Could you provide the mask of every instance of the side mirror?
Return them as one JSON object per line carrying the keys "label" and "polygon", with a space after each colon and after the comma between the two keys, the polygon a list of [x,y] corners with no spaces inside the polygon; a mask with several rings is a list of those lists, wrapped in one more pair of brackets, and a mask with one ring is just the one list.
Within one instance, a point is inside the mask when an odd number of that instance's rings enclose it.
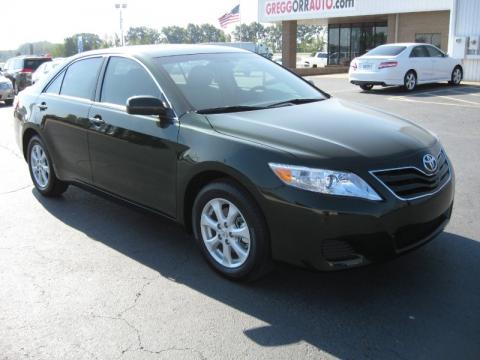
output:
{"label": "side mirror", "polygon": [[137,115],[152,115],[163,116],[167,114],[169,107],[161,100],[155,97],[151,96],[135,96],[128,98],[126,108],[128,114]]}

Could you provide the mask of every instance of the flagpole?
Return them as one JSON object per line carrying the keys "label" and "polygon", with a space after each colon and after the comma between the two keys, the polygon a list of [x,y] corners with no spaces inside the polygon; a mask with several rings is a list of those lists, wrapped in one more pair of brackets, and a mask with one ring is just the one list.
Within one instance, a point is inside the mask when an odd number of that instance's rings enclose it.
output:
{"label": "flagpole", "polygon": [[242,42],[242,27],[241,29],[242,22],[241,7],[241,1],[239,1],[239,12],[240,28],[240,42]]}

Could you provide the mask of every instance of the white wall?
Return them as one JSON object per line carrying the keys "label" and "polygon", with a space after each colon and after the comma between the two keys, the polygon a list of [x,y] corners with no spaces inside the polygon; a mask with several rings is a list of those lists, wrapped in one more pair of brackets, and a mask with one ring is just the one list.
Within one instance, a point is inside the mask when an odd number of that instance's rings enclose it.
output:
{"label": "white wall", "polygon": [[[455,14],[456,19],[453,31],[454,35],[452,36],[475,36],[480,37],[480,0],[457,0],[453,2],[456,7]],[[464,68],[464,76],[465,80],[476,81],[480,81],[480,53],[467,55],[463,62]]]}
{"label": "white wall", "polygon": [[[280,14],[266,14],[267,4],[285,3],[290,2],[290,6],[295,1],[301,0],[258,0],[258,14],[260,22],[274,22],[284,20],[298,20],[313,19],[346,16],[356,16],[397,13],[423,11],[450,10],[453,0],[351,0],[354,5],[353,8],[337,9],[327,9],[323,6],[323,10],[298,12],[294,13],[293,12]],[[312,1],[316,4],[336,3],[336,0],[309,0],[309,4]],[[479,0],[472,0],[472,2],[479,2]],[[343,2],[349,2],[349,0]]]}

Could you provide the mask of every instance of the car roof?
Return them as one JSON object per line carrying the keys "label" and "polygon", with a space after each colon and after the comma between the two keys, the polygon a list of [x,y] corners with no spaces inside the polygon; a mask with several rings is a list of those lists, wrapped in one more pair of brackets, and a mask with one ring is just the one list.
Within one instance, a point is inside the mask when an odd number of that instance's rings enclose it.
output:
{"label": "car roof", "polygon": [[422,45],[429,45],[434,46],[434,45],[426,43],[415,43],[409,42],[411,43],[404,42],[406,43],[391,43],[380,45],[381,46],[401,46],[410,47]]}
{"label": "car roof", "polygon": [[51,59],[51,57],[50,56],[46,56],[28,55],[21,55],[10,58],[9,60],[12,59]]}
{"label": "car roof", "polygon": [[74,57],[81,57],[99,54],[119,54],[135,56],[143,56],[152,58],[166,56],[184,55],[216,53],[250,53],[249,51],[234,47],[214,45],[194,44],[160,44],[156,45],[139,45],[102,49],[89,51],[78,54]]}

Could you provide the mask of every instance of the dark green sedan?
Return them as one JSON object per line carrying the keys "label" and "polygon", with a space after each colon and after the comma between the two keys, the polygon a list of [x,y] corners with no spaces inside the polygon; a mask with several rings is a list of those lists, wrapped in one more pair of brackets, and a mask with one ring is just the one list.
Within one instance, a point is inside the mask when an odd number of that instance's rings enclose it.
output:
{"label": "dark green sedan", "polygon": [[358,266],[404,253],[429,241],[441,232],[450,219],[454,195],[454,172],[447,155],[436,137],[413,123],[368,107],[332,98],[308,82],[273,62],[250,52],[232,48],[202,45],[154,45],[111,49],[82,53],[68,60],[45,79],[20,93],[15,105],[14,118],[17,140],[29,165],[31,177],[38,192],[46,196],[59,196],[72,184],[155,212],[179,222],[194,234],[202,253],[213,268],[230,279],[254,279],[268,272],[276,260],[320,270],[332,270]]}

